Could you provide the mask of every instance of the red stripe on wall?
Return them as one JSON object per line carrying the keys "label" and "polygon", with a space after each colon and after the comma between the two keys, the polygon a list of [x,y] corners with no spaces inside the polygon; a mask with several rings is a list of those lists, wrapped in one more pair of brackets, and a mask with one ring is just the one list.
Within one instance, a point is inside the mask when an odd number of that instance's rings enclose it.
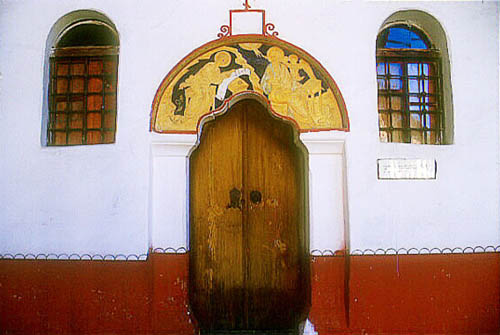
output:
{"label": "red stripe on wall", "polygon": [[195,334],[195,329],[194,320],[190,317],[188,293],[188,277],[189,259],[188,254],[153,254],[152,260],[153,278],[153,289],[152,296],[154,303],[153,327],[152,328],[155,333],[164,334]]}
{"label": "red stripe on wall", "polygon": [[0,260],[0,334],[158,334],[194,334],[194,328],[189,319],[187,294],[188,258],[187,254],[150,254],[147,261],[104,261]]}
{"label": "red stripe on wall", "polygon": [[311,306],[309,318],[314,324],[316,331],[324,331],[320,333],[336,330],[345,330],[347,326],[346,321],[345,300],[344,287],[345,273],[344,269],[345,265],[344,257],[331,257],[323,256],[321,257],[313,257],[311,261],[311,288],[312,292],[311,297]]}
{"label": "red stripe on wall", "polygon": [[[320,335],[335,334],[499,334],[500,327],[500,254],[496,253],[469,254],[350,256],[350,269],[347,295],[344,288],[346,280],[344,257],[312,257],[311,262],[312,304],[309,317]],[[0,334],[195,334],[197,331],[188,309],[188,254],[150,254],[147,261],[0,260]],[[349,308],[349,326],[345,309]]]}
{"label": "red stripe on wall", "polygon": [[310,315],[316,329],[321,335],[342,333],[413,334],[499,334],[500,328],[500,254],[495,253],[467,254],[350,256],[350,276],[349,285],[350,327],[346,328],[344,321],[345,306],[340,289],[342,279],[343,259],[339,257],[314,257],[312,263],[312,298],[313,304]]}

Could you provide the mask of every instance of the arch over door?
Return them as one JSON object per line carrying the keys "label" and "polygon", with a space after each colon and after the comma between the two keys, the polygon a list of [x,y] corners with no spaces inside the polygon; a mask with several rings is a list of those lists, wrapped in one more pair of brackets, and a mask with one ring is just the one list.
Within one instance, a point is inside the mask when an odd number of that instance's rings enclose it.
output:
{"label": "arch over door", "polygon": [[225,115],[218,117],[204,126],[199,147],[192,154],[190,160],[190,304],[202,330],[265,329],[295,329],[300,321],[304,319],[309,305],[309,270],[307,236],[307,220],[305,162],[303,151],[296,145],[294,129],[288,124],[272,117],[261,104],[252,100],[245,100],[236,104]]}

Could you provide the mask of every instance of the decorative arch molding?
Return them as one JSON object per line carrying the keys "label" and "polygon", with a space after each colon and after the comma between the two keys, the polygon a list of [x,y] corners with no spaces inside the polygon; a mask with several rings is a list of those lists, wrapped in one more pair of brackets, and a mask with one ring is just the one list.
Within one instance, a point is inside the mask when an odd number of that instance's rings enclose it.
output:
{"label": "decorative arch molding", "polygon": [[224,37],[206,44],[195,50],[179,62],[164,79],[157,91],[152,107],[150,130],[157,133],[177,133],[194,134],[198,132],[201,120],[209,115],[219,113],[234,99],[246,93],[258,95],[266,101],[274,115],[291,120],[296,123],[300,132],[334,130],[349,131],[349,119],[343,98],[334,80],[320,63],[305,51],[292,44],[272,36],[250,34]]}
{"label": "decorative arch molding", "polygon": [[77,25],[86,22],[91,22],[107,26],[116,36],[117,40],[119,40],[118,31],[116,27],[112,21],[104,14],[94,10],[77,10],[66,14],[57,20],[52,27],[48,35],[46,44],[46,48],[50,49],[55,46],[60,39],[68,30]]}
{"label": "decorative arch molding", "polygon": [[[290,117],[284,115],[278,114],[272,109],[270,101],[263,95],[257,92],[253,91],[242,91],[244,92],[237,93],[233,95],[228,99],[224,100],[224,103],[215,111],[201,116],[198,122],[197,130],[198,132],[197,137],[198,145],[199,143],[204,124],[212,120],[218,116],[226,113],[230,110],[232,106],[241,101],[246,100],[252,100],[256,101],[263,106],[266,111],[274,118],[279,119],[284,122],[290,124],[294,128],[294,132],[299,132],[300,128],[296,120]],[[296,141],[300,141],[300,139],[296,139]]]}

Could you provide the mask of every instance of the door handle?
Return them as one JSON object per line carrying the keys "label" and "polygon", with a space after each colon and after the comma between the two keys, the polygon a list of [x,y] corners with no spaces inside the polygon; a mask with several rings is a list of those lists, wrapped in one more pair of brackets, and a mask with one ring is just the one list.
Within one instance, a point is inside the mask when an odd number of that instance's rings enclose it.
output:
{"label": "door handle", "polygon": [[227,206],[228,210],[230,208],[237,208],[241,210],[242,208],[242,204],[244,204],[244,200],[241,199],[242,194],[240,190],[234,187],[234,188],[230,190],[229,194],[230,198],[230,202]]}
{"label": "door handle", "polygon": [[255,204],[259,204],[262,200],[262,196],[261,192],[257,190],[254,190],[250,192],[250,200]]}

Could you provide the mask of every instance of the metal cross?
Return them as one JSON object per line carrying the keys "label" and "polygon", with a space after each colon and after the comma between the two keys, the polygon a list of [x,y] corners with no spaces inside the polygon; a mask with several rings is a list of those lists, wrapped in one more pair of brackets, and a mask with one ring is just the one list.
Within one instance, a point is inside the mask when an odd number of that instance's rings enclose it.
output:
{"label": "metal cross", "polygon": [[245,10],[247,10],[251,8],[252,7],[248,4],[248,0],[245,0],[245,3],[243,4],[245,8]]}

